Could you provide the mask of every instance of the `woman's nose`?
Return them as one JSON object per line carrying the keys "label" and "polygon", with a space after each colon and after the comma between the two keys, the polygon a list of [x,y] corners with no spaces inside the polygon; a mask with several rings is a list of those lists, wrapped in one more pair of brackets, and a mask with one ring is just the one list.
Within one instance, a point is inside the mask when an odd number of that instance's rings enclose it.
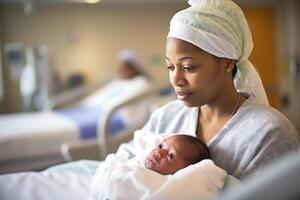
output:
{"label": "woman's nose", "polygon": [[184,72],[178,69],[173,69],[175,70],[171,71],[169,77],[170,75],[170,82],[175,86],[184,86],[186,84],[186,80],[184,74]]}

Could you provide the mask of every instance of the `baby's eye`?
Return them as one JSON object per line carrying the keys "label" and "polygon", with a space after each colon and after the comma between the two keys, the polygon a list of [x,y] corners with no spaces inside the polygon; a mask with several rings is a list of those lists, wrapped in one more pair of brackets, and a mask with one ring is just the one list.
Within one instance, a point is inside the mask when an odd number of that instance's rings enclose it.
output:
{"label": "baby's eye", "polygon": [[157,147],[158,149],[162,149],[163,145],[161,144],[160,143]]}
{"label": "baby's eye", "polygon": [[169,154],[167,155],[168,159],[169,159],[173,160],[174,158],[173,154]]}

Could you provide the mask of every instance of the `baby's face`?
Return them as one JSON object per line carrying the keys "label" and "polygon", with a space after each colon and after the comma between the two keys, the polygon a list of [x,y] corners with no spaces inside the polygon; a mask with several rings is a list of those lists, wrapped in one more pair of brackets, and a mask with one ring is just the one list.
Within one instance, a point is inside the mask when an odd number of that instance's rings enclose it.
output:
{"label": "baby's face", "polygon": [[145,164],[146,168],[150,169],[159,173],[163,175],[173,174],[179,170],[183,168],[184,168],[190,164],[188,160],[188,159],[190,155],[193,150],[191,145],[185,140],[180,140],[176,135],[168,138],[159,144],[156,148],[152,150],[148,156],[146,157]]}

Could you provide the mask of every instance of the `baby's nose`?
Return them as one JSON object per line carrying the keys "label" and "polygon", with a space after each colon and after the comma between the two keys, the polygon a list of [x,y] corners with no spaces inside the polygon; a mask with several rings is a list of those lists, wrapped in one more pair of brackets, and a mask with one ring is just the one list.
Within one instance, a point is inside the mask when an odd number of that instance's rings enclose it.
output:
{"label": "baby's nose", "polygon": [[153,154],[154,157],[159,158],[160,156],[159,152],[158,151],[154,151]]}
{"label": "baby's nose", "polygon": [[162,158],[163,156],[163,150],[157,150],[153,152],[153,156],[157,158]]}

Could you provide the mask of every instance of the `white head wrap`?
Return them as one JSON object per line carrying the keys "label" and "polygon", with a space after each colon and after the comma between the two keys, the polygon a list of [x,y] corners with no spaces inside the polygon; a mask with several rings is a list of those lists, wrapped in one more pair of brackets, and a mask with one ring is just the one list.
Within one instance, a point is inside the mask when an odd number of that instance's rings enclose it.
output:
{"label": "white head wrap", "polygon": [[217,57],[237,60],[236,65],[238,69],[237,73],[234,78],[234,84],[238,92],[248,93],[249,95],[253,95],[258,103],[268,104],[268,100],[260,77],[254,67],[248,59],[253,48],[253,43],[250,30],[242,10],[232,0],[189,0],[190,7],[175,14],[170,23],[170,30],[167,38],[174,37],[191,43],[209,53]]}
{"label": "white head wrap", "polygon": [[119,58],[121,61],[129,63],[131,67],[142,75],[147,77],[149,78],[151,77],[150,73],[147,68],[147,67],[141,60],[132,50],[128,49],[123,49],[119,54]]}

